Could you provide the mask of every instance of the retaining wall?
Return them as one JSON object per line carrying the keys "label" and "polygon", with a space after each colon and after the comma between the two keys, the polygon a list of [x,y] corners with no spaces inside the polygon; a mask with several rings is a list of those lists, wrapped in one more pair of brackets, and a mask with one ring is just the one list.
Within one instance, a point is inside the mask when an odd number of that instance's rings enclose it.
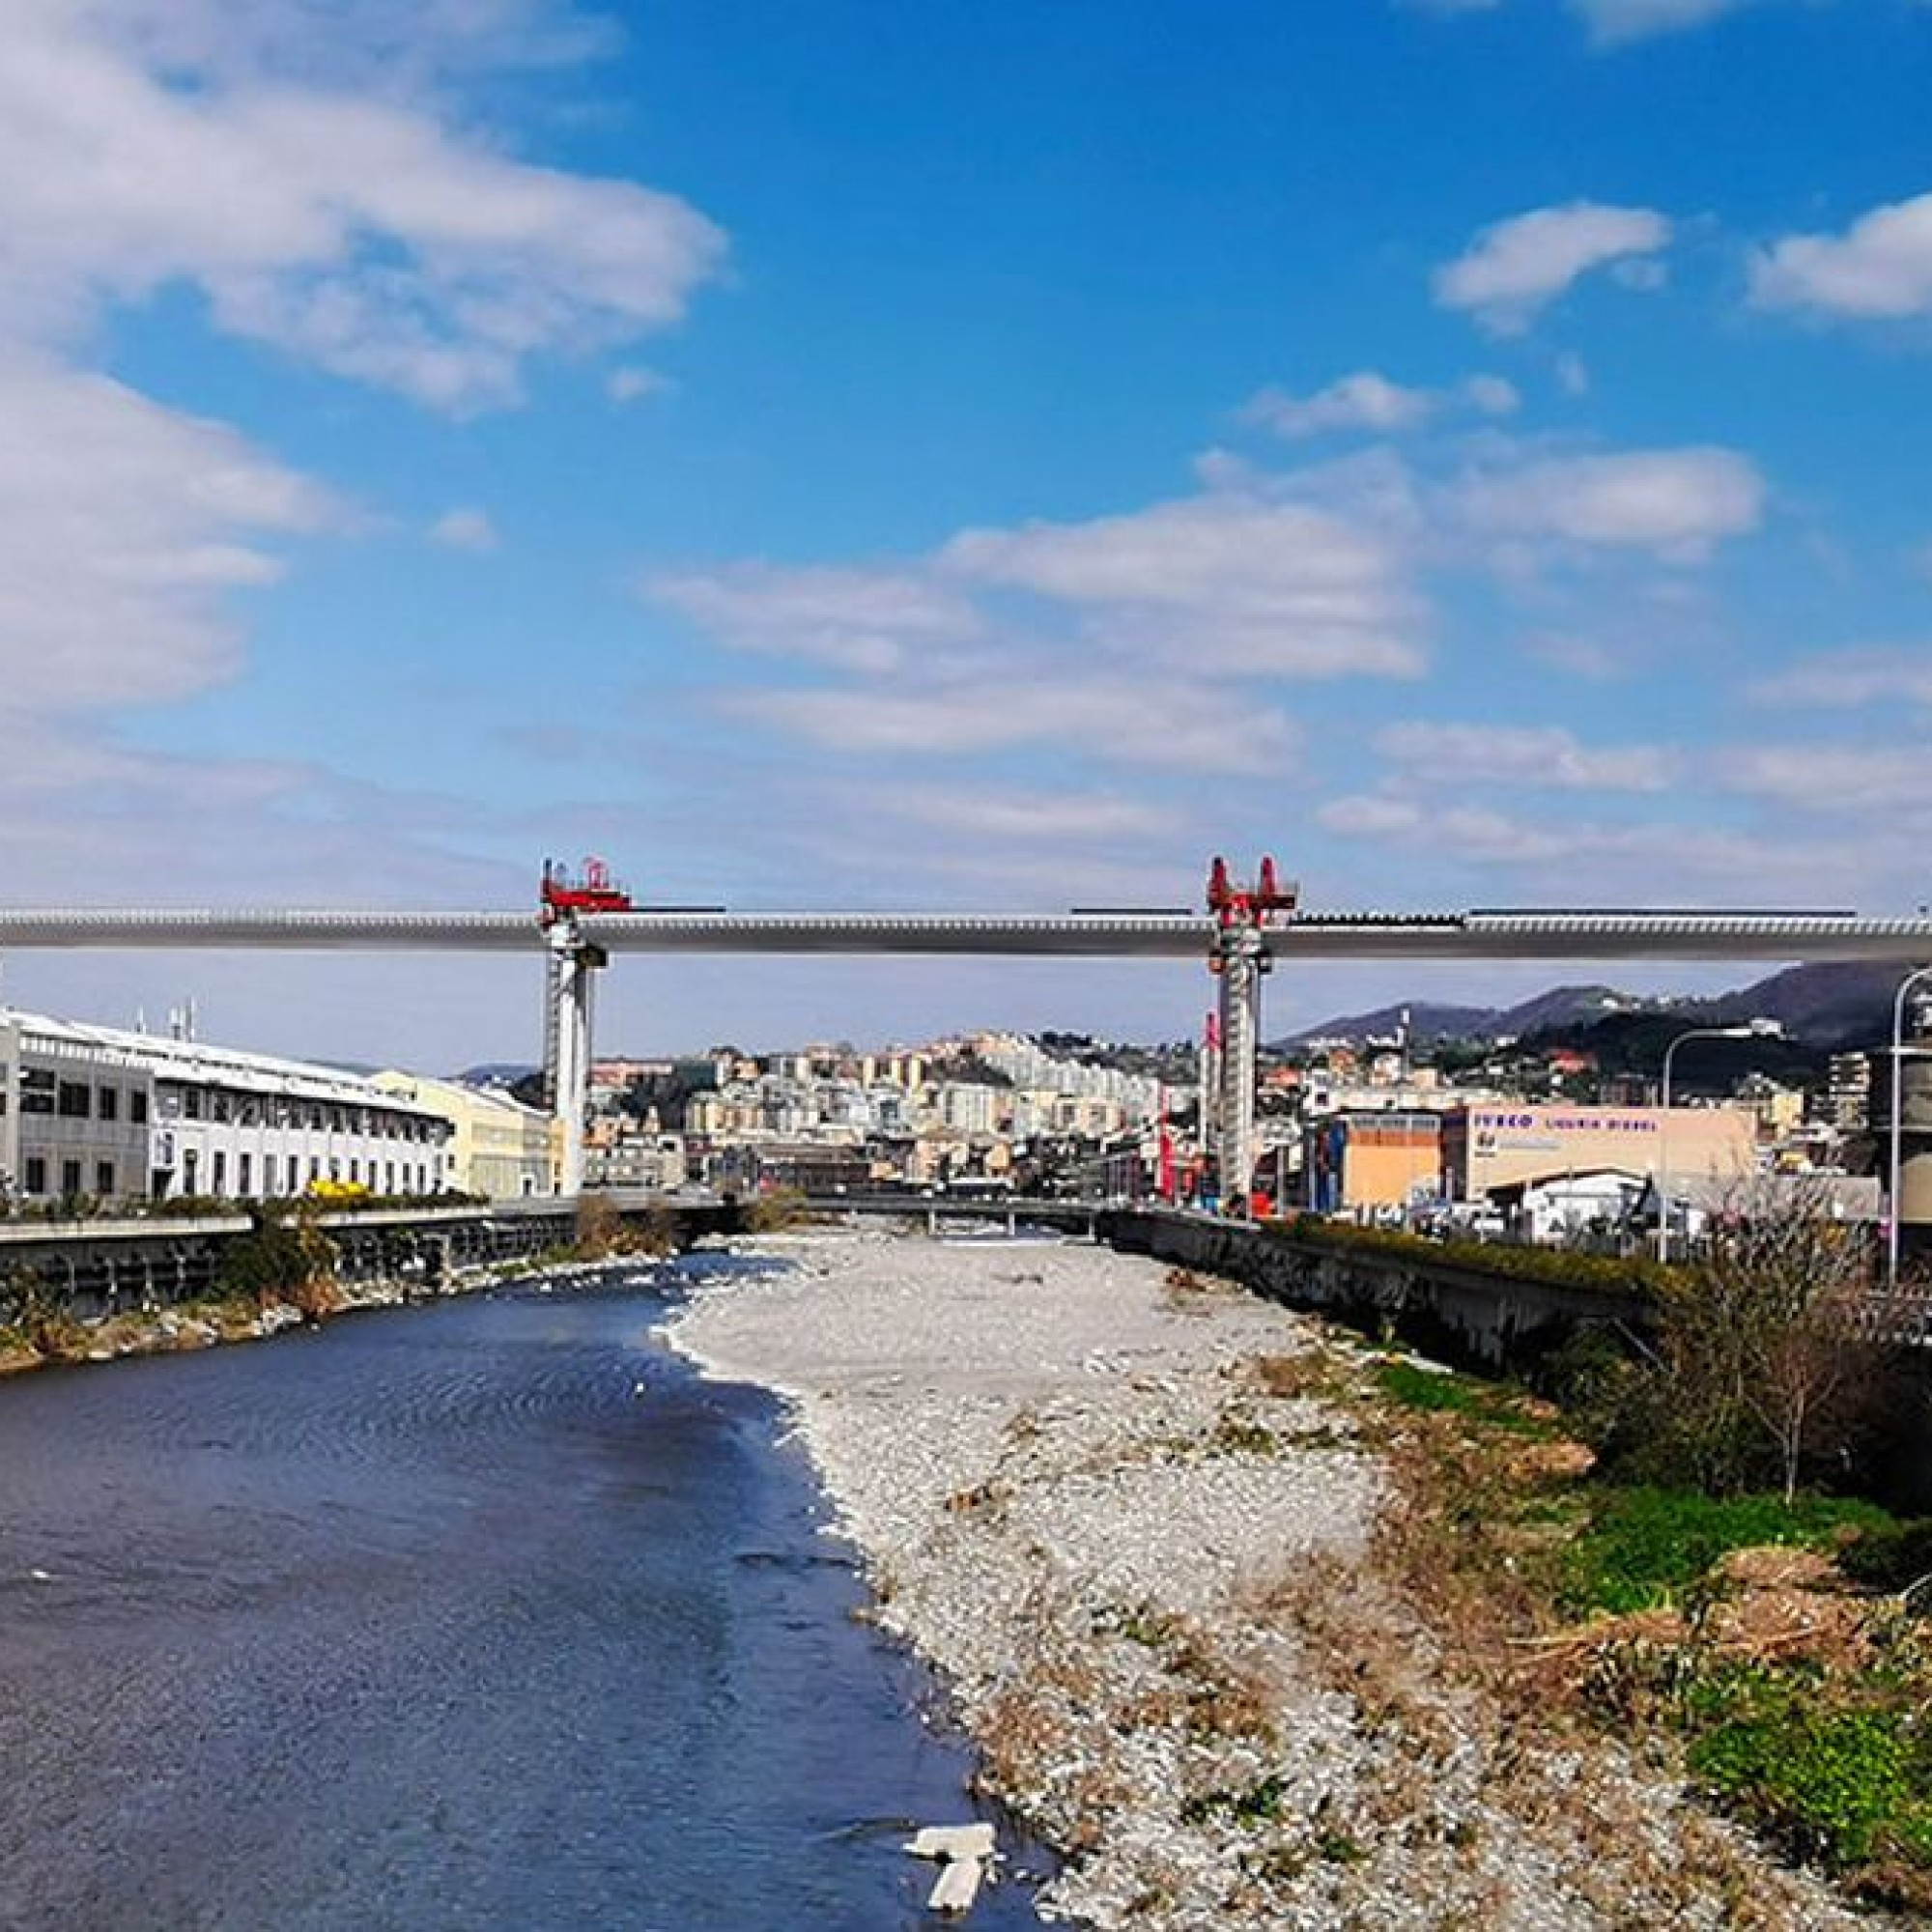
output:
{"label": "retaining wall", "polygon": [[1649,1318],[1642,1295],[1541,1283],[1369,1248],[1351,1251],[1296,1238],[1291,1231],[1165,1211],[1119,1210],[1100,1217],[1100,1236],[1114,1246],[1206,1273],[1221,1274],[1285,1305],[1325,1313],[1372,1333],[1393,1335],[1452,1360],[1515,1371],[1528,1367],[1584,1324],[1612,1322],[1641,1328]]}

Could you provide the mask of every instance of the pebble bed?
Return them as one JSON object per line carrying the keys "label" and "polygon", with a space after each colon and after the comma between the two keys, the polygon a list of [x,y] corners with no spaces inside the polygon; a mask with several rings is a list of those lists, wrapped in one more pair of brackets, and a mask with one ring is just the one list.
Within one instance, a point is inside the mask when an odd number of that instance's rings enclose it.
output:
{"label": "pebble bed", "polygon": [[785,1396],[839,1521],[867,1566],[880,1621],[938,1667],[984,1757],[986,1783],[1066,1857],[1041,1912],[1098,1928],[1602,1928],[1642,1926],[1822,1928],[1872,1923],[1806,1877],[1776,1867],[1630,1749],[1555,1731],[1531,1737],[1446,1671],[1436,1642],[1376,1570],[1373,1536],[1388,1482],[1346,1400],[1266,1392],[1256,1359],[1360,1352],[1309,1319],[1229,1289],[1173,1286],[1161,1264],[1087,1246],[838,1233],[774,1237],[755,1245],[792,1268],[704,1283],[671,1323],[671,1339],[716,1377],[756,1382]]}

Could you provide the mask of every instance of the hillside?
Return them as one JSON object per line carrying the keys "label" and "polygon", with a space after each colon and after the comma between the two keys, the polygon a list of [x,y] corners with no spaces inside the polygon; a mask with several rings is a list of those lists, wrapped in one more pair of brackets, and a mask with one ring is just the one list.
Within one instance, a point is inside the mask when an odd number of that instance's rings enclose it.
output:
{"label": "hillside", "polygon": [[[1793,966],[1735,990],[1699,1000],[1649,999],[1602,985],[1557,986],[1509,1008],[1467,1007],[1417,1001],[1408,1003],[1414,1040],[1458,1039],[1479,1041],[1584,1029],[1608,1017],[1652,1014],[1682,1024],[1732,1024],[1758,1017],[1779,1020],[1793,1037],[1821,1052],[1873,1047],[1889,1037],[1893,995],[1902,974],[1890,964],[1847,963]],[[1393,1037],[1404,1007],[1399,1003],[1325,1021],[1274,1042],[1274,1050],[1290,1050],[1318,1038],[1364,1039]]]}

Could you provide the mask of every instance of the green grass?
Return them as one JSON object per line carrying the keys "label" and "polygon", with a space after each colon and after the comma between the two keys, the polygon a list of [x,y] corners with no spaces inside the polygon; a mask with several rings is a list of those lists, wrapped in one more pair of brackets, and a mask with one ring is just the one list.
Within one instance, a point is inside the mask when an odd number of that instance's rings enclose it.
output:
{"label": "green grass", "polygon": [[1420,1368],[1407,1361],[1390,1360],[1377,1364],[1376,1379],[1382,1392],[1403,1406],[1428,1412],[1453,1414],[1529,1437],[1548,1438],[1558,1433],[1552,1424],[1528,1409],[1520,1394],[1506,1386],[1449,1372]]}
{"label": "green grass", "polygon": [[1569,1607],[1580,1614],[1596,1610],[1624,1613],[1676,1601],[1703,1578],[1713,1563],[1731,1549],[1766,1545],[1830,1549],[1848,1530],[1885,1529],[1893,1520],[1879,1506],[1851,1498],[1802,1496],[1789,1508],[1777,1494],[1758,1494],[1720,1499],[1688,1492],[1642,1487],[1598,1488],[1589,1492],[1590,1520],[1567,1552],[1564,1593]]}
{"label": "green grass", "polygon": [[1691,1722],[1698,1727],[1687,1759],[1693,1776],[1737,1814],[1798,1855],[1842,1870],[1879,1859],[1932,1862],[1932,1736],[1905,1688],[1878,1674],[1866,1684],[1860,1703],[1803,1672],[1740,1666],[1705,1680],[1690,1698]]}

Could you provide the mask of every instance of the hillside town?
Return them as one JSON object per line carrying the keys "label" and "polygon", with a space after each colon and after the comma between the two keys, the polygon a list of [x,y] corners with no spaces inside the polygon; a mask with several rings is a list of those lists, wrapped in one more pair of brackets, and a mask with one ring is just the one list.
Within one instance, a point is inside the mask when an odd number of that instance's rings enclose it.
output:
{"label": "hillside town", "polygon": [[[1401,1009],[1368,1026],[1276,1042],[1259,1057],[1256,1166],[1240,1209],[1261,1214],[1315,1213],[1426,1233],[1619,1249],[1670,1230],[1690,1235],[1749,1176],[1806,1177],[1842,1219],[1876,1221],[1884,1192],[1871,1136],[1873,1094],[1884,1094],[1886,1053],[1804,1047],[1772,1020],[1699,1025],[1700,1013],[1606,1003],[1525,1037],[1423,1035]],[[821,1042],[763,1055],[723,1045],[701,1056],[608,1058],[593,1064],[584,1145],[586,1181],[595,1188],[717,1194],[931,1192],[1161,1200],[1219,1212],[1232,1207],[1201,1103],[1206,1053],[1189,1045],[1133,1046],[1069,1035],[980,1032],[877,1049]],[[299,1195],[534,1197],[559,1191],[558,1126],[540,1072],[440,1078],[400,1068],[359,1072],[209,1044],[180,1020],[163,1036],[0,1010],[0,1201],[21,1211],[97,1211],[127,1201],[265,1200]]]}

